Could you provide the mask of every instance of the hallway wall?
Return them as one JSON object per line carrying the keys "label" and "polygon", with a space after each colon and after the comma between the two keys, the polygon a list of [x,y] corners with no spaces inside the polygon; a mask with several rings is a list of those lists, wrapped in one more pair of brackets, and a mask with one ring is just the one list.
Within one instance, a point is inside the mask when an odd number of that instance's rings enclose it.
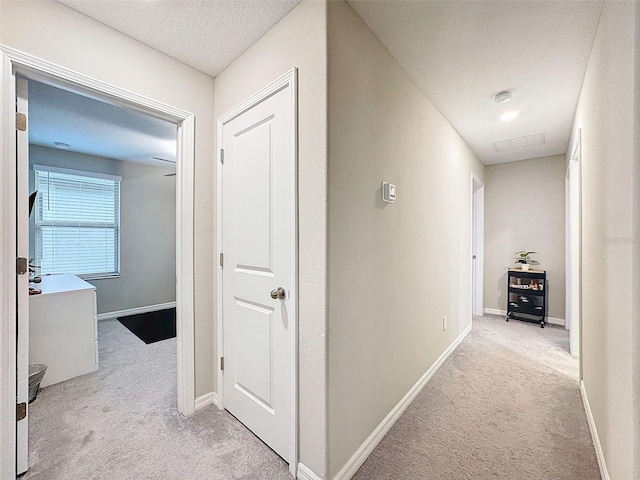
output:
{"label": "hallway wall", "polygon": [[582,147],[582,365],[583,380],[610,478],[614,480],[640,478],[637,433],[639,420],[637,386],[634,394],[633,381],[640,373],[638,343],[634,343],[634,335],[638,336],[639,313],[640,243],[638,238],[640,186],[637,158],[634,142],[638,142],[638,80],[635,76],[638,66],[638,19],[640,7],[636,2],[606,1],[592,50],[574,122],[569,152],[577,139],[581,137]]}
{"label": "hallway wall", "polygon": [[565,155],[552,156],[486,166],[485,171],[485,258],[484,307],[504,311],[506,307],[507,268],[514,266],[514,253],[523,250],[539,252],[531,256],[541,264],[531,267],[547,270],[548,291],[547,296],[548,306],[547,315],[564,321],[565,315]]}
{"label": "hallway wall", "polygon": [[[471,322],[471,171],[482,179],[484,167],[455,131],[345,1],[329,1],[329,335],[329,438],[330,478],[334,477],[383,419],[438,358]],[[380,185],[383,180],[397,184],[397,201],[393,204],[382,203]],[[448,330],[442,331],[443,317],[448,316]]]}

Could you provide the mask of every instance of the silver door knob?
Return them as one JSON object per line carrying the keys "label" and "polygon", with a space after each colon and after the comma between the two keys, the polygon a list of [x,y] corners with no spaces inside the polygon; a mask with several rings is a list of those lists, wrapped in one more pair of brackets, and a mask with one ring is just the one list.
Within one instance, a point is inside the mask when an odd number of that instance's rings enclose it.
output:
{"label": "silver door knob", "polygon": [[285,299],[286,295],[286,290],[282,287],[278,287],[278,288],[271,291],[271,298],[276,299]]}

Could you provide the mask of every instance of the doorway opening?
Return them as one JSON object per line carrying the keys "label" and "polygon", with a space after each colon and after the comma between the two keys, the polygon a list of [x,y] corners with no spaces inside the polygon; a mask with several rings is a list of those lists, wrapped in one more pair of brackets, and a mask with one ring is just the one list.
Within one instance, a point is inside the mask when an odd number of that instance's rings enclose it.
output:
{"label": "doorway opening", "polygon": [[[565,213],[565,240],[566,284],[566,317],[565,328],[569,330],[569,345],[571,354],[580,358],[581,344],[581,266],[581,182],[580,178],[581,162],[581,129],[578,129],[567,165],[565,180],[565,200],[566,204]],[[582,371],[580,367],[580,379],[582,376]]]}
{"label": "doorway opening", "polygon": [[477,177],[471,173],[472,222],[472,236],[471,240],[472,250],[472,316],[482,316],[484,313],[484,183]]}
{"label": "doorway opening", "polygon": [[28,92],[18,92],[20,78],[59,88],[112,105],[136,111],[173,124],[176,131],[177,145],[175,178],[166,180],[176,182],[175,213],[176,249],[175,262],[177,353],[177,408],[184,416],[193,413],[195,406],[194,390],[193,261],[193,208],[194,116],[190,113],[126,91],[6,47],[2,47],[1,53],[0,104],[3,117],[11,120],[3,123],[5,127],[0,138],[0,147],[6,154],[6,158],[16,158],[15,162],[6,162],[2,183],[3,199],[0,215],[2,233],[7,247],[1,262],[4,273],[0,280],[0,290],[3,294],[3,313],[8,318],[16,318],[16,324],[3,329],[1,342],[0,371],[19,373],[3,375],[0,384],[0,427],[4,433],[0,458],[0,477],[13,478],[16,474],[16,460],[23,463],[26,458],[28,422],[28,324],[29,317],[28,276],[19,269],[14,273],[17,258],[29,258],[28,223],[28,139],[20,133],[19,117],[28,100]]}

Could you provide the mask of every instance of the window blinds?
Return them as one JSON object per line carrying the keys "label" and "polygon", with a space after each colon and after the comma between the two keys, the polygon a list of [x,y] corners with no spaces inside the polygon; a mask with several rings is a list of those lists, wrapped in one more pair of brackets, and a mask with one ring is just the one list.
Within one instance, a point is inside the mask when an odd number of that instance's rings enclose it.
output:
{"label": "window blinds", "polygon": [[119,275],[119,224],[120,202],[120,177],[95,174],[44,166],[34,166],[35,174],[35,185],[38,192],[35,213],[35,264],[40,265],[42,274],[69,273],[93,277]]}

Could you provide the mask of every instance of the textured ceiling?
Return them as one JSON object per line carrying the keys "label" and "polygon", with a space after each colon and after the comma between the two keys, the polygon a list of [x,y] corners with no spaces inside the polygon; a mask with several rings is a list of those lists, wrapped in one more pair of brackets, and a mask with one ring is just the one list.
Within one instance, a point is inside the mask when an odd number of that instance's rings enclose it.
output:
{"label": "textured ceiling", "polygon": [[176,59],[212,76],[216,76],[262,36],[292,9],[298,4],[300,0],[182,0],[178,1],[168,0],[141,1],[121,0],[57,0],[64,4]]}
{"label": "textured ceiling", "polygon": [[[409,75],[449,121],[485,165],[565,153],[579,95],[602,5],[601,1],[376,1],[349,0],[349,3]],[[511,141],[515,148],[498,153],[492,142],[544,131],[545,144],[528,146],[529,141]],[[513,90],[513,100],[504,104],[494,104],[492,94],[505,89]],[[512,122],[502,122],[499,118],[503,112],[516,109],[520,114]]]}
{"label": "textured ceiling", "polygon": [[163,161],[153,160],[154,156],[175,162],[177,128],[174,124],[131,110],[109,104],[34,81],[29,81],[29,141],[33,144],[55,148],[54,142],[67,143],[71,151],[115,159],[136,162],[166,168],[174,169],[175,165]]}

